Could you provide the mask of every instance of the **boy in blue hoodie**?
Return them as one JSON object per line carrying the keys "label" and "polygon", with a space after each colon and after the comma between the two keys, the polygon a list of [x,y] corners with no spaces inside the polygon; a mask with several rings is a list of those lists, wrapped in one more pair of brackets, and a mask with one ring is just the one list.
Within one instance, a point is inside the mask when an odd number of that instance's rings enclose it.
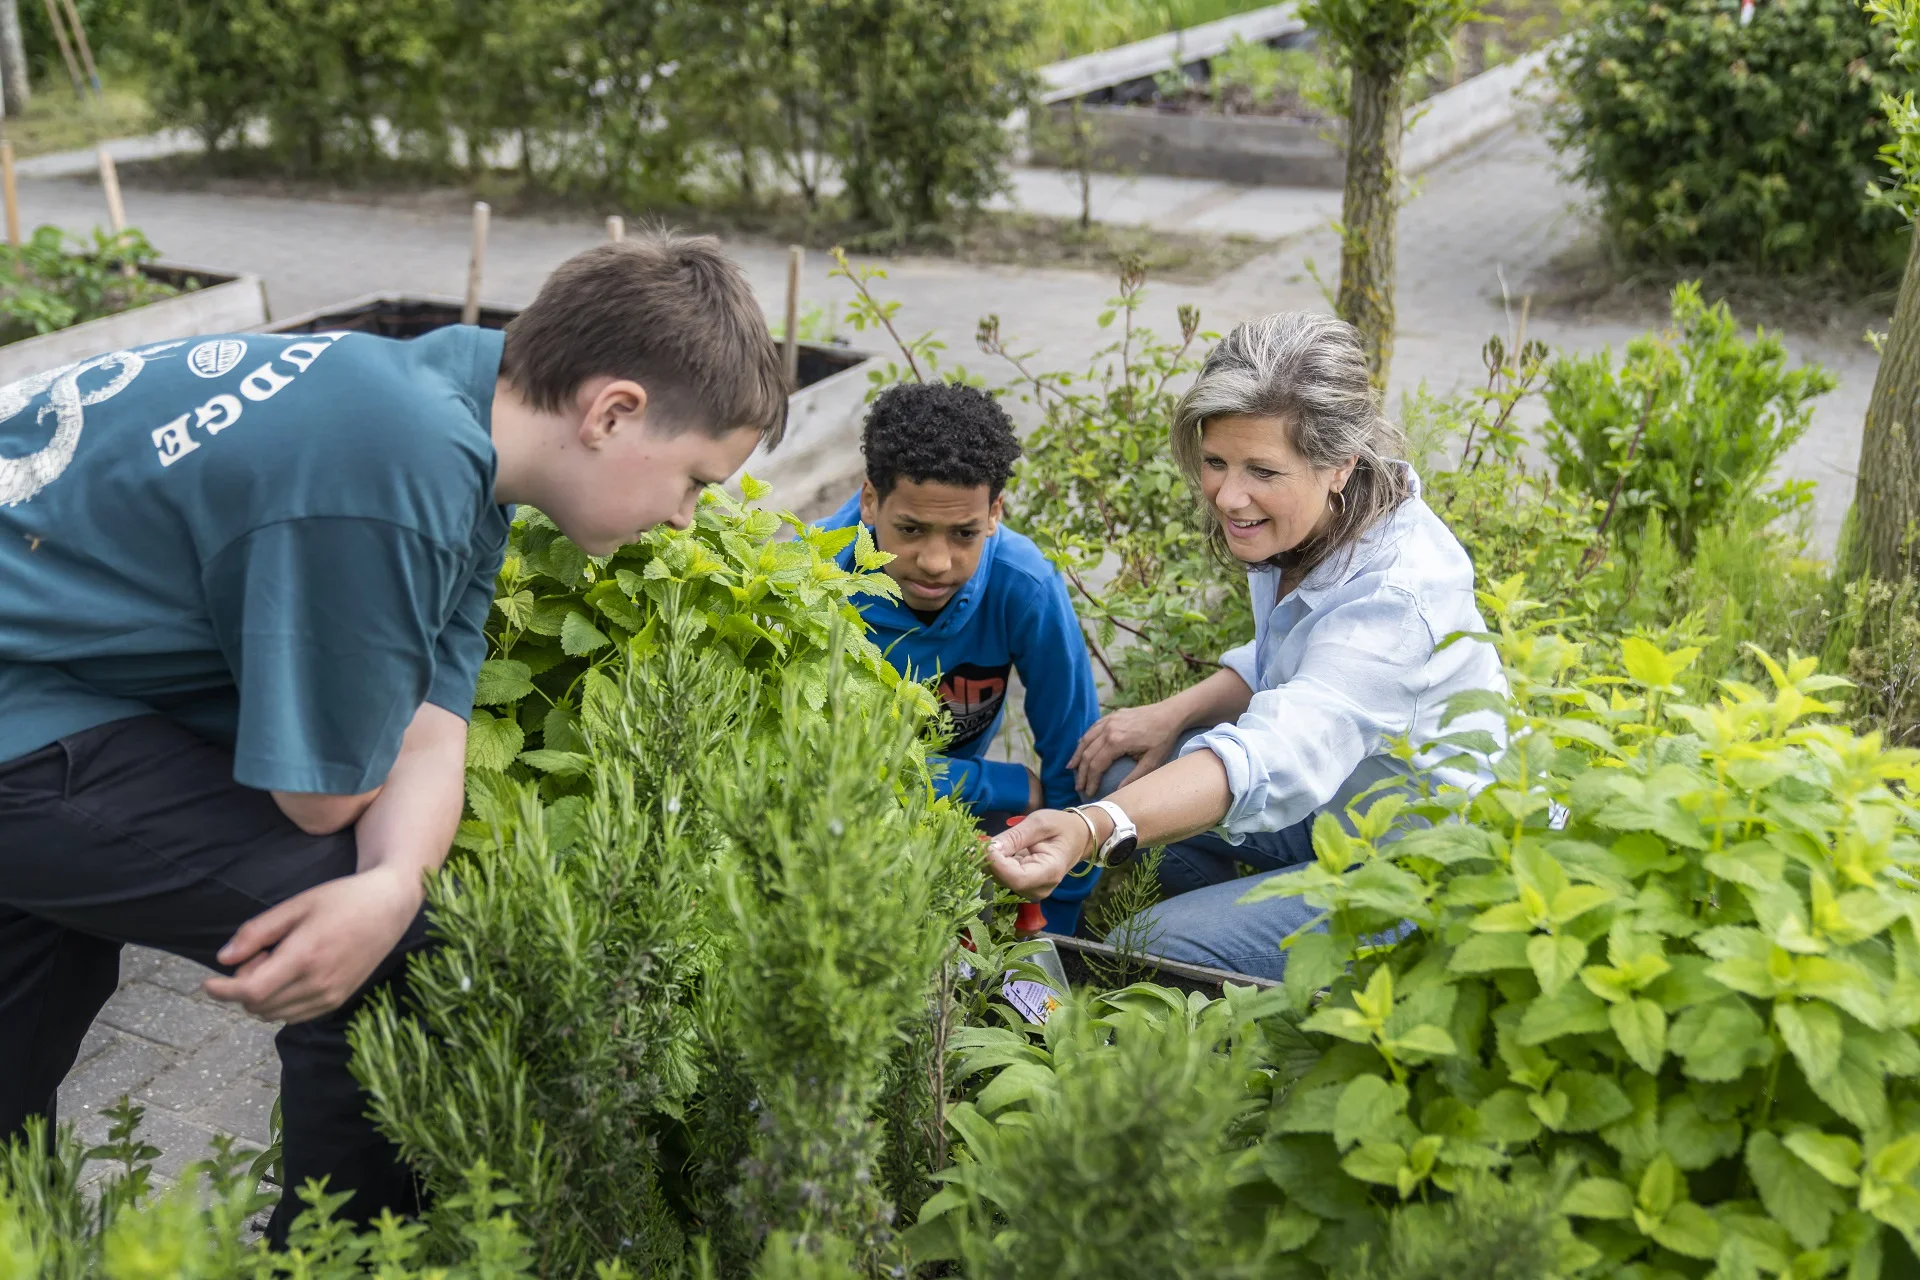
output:
{"label": "boy in blue hoodie", "polygon": [[[1021,452],[1010,418],[990,395],[971,387],[952,384],[902,384],[883,391],[870,408],[862,436],[867,475],[861,489],[819,527],[833,529],[865,524],[879,549],[896,557],[884,569],[901,588],[900,602],[863,596],[862,611],[874,638],[898,670],[920,679],[935,673],[955,731],[938,787],[971,807],[989,826],[1042,807],[1060,808],[1080,803],[1069,762],[1081,737],[1100,716],[1086,645],[1062,578],[1029,538],[1001,525],[1004,487]],[[1039,774],[1020,764],[985,759],[1004,712],[1009,674],[1017,670],[1023,685],[1025,712],[1042,765]],[[1082,863],[1043,904],[1050,930],[1071,935],[1099,872]],[[839,557],[850,567],[852,546]]]}

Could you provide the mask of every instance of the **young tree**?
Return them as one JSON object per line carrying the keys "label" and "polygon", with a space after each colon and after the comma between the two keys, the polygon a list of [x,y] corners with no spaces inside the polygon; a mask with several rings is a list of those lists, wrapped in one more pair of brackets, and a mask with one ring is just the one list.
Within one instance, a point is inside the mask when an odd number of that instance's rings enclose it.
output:
{"label": "young tree", "polygon": [[[1911,244],[1891,326],[1881,345],[1881,358],[1866,418],[1857,475],[1851,568],[1890,580],[1920,575],[1920,238]],[[1883,151],[1896,179],[1882,194],[1898,205],[1911,222],[1920,211],[1920,110],[1910,89],[1902,95],[1884,94],[1880,106],[1895,134]],[[1920,0],[1867,0],[1865,7],[1875,21],[1891,26],[1897,34],[1897,58],[1909,72],[1920,68]]]}
{"label": "young tree", "polygon": [[31,99],[23,33],[18,10],[18,0],[0,0],[0,103],[6,116],[17,117],[25,112]]}
{"label": "young tree", "polygon": [[1391,358],[1395,324],[1394,287],[1397,253],[1397,215],[1400,198],[1399,172],[1407,77],[1420,62],[1447,46],[1456,29],[1479,16],[1472,0],[1305,0],[1300,16],[1327,41],[1336,60],[1351,71],[1347,118],[1348,143],[1341,227],[1343,243],[1336,310],[1360,330],[1368,346],[1376,386],[1385,387]]}

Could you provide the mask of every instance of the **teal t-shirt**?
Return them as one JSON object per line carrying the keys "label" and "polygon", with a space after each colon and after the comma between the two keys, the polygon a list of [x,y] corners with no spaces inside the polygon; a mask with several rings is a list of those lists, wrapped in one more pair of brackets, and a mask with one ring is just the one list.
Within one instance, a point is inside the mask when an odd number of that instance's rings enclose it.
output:
{"label": "teal t-shirt", "polygon": [[511,512],[492,501],[496,461],[489,428],[503,335],[461,326],[404,342],[357,334],[211,336],[117,351],[0,388],[0,762],[111,720],[159,712],[234,750],[236,781],[261,789],[353,795],[383,783],[409,721],[423,701],[468,716]]}

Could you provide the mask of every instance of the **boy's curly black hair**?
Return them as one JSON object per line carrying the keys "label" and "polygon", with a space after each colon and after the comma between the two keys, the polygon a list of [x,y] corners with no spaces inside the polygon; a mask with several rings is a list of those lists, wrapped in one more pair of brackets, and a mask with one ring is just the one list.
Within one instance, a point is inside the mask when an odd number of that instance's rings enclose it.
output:
{"label": "boy's curly black hair", "polygon": [[917,482],[935,482],[966,488],[987,485],[992,498],[1001,493],[1021,452],[1010,417],[992,396],[971,386],[951,383],[905,383],[888,388],[875,399],[866,417],[862,445],[869,480],[883,501],[902,477]]}

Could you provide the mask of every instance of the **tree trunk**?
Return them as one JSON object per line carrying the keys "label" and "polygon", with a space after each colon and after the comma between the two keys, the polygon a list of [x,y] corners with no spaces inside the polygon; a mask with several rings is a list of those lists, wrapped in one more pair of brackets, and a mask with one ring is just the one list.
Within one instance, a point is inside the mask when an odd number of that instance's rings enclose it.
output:
{"label": "tree trunk", "polygon": [[1385,390],[1391,360],[1395,325],[1394,291],[1397,250],[1398,173],[1402,146],[1404,70],[1356,69],[1352,72],[1347,155],[1342,213],[1343,239],[1337,313],[1358,328],[1365,343],[1375,386]]}
{"label": "tree trunk", "polygon": [[24,42],[18,11],[18,0],[0,0],[0,92],[6,116],[15,119],[26,112],[30,99],[30,88]]}
{"label": "tree trunk", "polygon": [[1890,331],[1885,340],[1864,427],[1857,478],[1854,519],[1855,568],[1889,581],[1920,575],[1920,232],[1914,234]]}

